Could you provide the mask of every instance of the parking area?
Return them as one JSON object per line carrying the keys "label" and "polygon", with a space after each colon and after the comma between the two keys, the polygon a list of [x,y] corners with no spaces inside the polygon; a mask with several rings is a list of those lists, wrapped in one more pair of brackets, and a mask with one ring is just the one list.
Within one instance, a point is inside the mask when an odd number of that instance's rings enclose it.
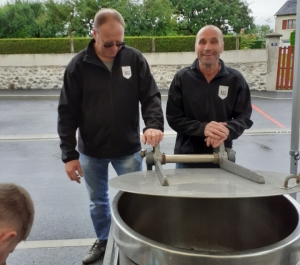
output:
{"label": "parking area", "polygon": [[[22,92],[14,99],[10,97],[13,93],[5,92],[0,95],[0,165],[1,169],[0,182],[13,182],[27,188],[35,203],[36,214],[32,231],[27,241],[20,244],[8,260],[8,265],[23,265],[36,264],[51,265],[72,265],[82,264],[81,259],[95,239],[95,235],[89,215],[87,194],[84,183],[78,184],[69,180],[64,171],[64,165],[60,159],[59,140],[56,131],[57,111],[57,90],[54,94],[43,92],[44,98],[35,97],[34,91],[24,100]],[[289,154],[291,134],[292,93],[252,93],[253,111],[252,119],[254,126],[236,141],[233,148],[237,153],[236,163],[253,170],[263,170],[279,172],[289,174],[290,168],[290,158]],[[176,135],[166,123],[165,136],[161,144],[161,151],[167,154],[172,154]],[[110,199],[112,200],[117,191],[110,188]],[[116,177],[115,172],[110,167],[110,178]],[[166,164],[164,168],[174,168],[175,164]],[[166,96],[163,96],[163,110],[166,106]],[[143,146],[144,149],[150,146]]]}

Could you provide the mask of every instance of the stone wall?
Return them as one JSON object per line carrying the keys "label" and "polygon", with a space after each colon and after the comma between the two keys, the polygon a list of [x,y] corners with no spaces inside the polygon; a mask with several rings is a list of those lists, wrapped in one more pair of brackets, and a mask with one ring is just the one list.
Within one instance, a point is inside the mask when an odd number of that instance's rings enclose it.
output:
{"label": "stone wall", "polygon": [[22,66],[18,67],[12,66],[5,67],[0,67],[0,89],[61,89],[63,81],[64,66]]}
{"label": "stone wall", "polygon": [[[64,70],[68,62],[74,55],[39,55],[31,55],[9,55],[0,55],[0,89],[58,89],[62,88]],[[239,70],[244,76],[251,90],[266,90],[267,58],[264,50],[252,50],[250,51],[232,51],[224,52],[221,57],[229,67]],[[195,53],[168,53],[164,54],[144,54],[150,66],[153,75],[158,85],[159,89],[168,89],[175,73],[182,68],[190,65],[195,58]]]}
{"label": "stone wall", "polygon": [[[62,86],[64,69],[65,71],[65,66],[41,66],[13,67],[0,67],[0,89],[60,89]],[[227,65],[240,71],[244,76],[251,90],[265,90],[266,86],[265,82],[266,76],[266,63],[228,63]],[[189,65],[180,65],[176,66],[172,65],[151,65],[151,71],[158,85],[159,89],[168,89],[175,73],[180,69]]]}
{"label": "stone wall", "polygon": [[[262,91],[266,90],[266,63],[227,63],[226,65],[233,68],[238,70],[242,73],[246,80],[249,86],[250,90]],[[188,66],[190,65],[180,65],[176,66],[170,65],[152,65],[151,70],[154,77],[159,88],[160,89],[168,89],[171,82],[173,78],[175,73],[179,70],[184,67]]]}

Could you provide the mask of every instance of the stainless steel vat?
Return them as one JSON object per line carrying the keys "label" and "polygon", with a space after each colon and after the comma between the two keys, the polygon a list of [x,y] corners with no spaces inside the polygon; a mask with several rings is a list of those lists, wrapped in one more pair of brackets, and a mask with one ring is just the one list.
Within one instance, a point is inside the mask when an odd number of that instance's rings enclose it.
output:
{"label": "stainless steel vat", "polygon": [[299,204],[288,195],[264,197],[238,198],[189,198],[145,195],[125,192],[120,191],[115,197],[112,204],[113,226],[113,237],[120,250],[120,265],[136,264],[141,265],[199,265],[295,265],[300,259],[300,249]]}

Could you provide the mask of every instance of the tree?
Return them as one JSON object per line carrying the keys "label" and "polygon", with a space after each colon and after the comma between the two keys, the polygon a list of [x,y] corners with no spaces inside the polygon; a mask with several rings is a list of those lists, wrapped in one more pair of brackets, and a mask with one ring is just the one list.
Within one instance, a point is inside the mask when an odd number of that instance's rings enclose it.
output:
{"label": "tree", "polygon": [[51,25],[55,30],[57,36],[67,36],[71,38],[75,36],[88,36],[90,32],[89,22],[89,18],[86,17],[87,3],[90,0],[66,0],[62,2],[56,2],[53,0],[49,0],[45,3],[47,12],[46,17],[47,23]]}
{"label": "tree", "polygon": [[257,40],[264,41],[265,41],[265,35],[273,32],[273,28],[272,30],[269,25],[256,25],[250,30],[244,32],[250,34],[255,34],[257,36]]}
{"label": "tree", "polygon": [[246,31],[242,30],[240,34],[241,38],[241,46],[240,44],[241,49],[250,49],[254,47],[257,48],[265,48],[265,42],[266,44],[265,35],[273,32],[269,25],[256,25],[251,29]]}
{"label": "tree", "polygon": [[135,4],[128,0],[119,0],[113,7],[117,9],[123,16],[125,20],[126,24],[126,35],[131,36],[159,36],[172,34],[175,22],[172,21],[173,8],[171,2],[168,0],[145,0],[142,5]]}
{"label": "tree", "polygon": [[0,37],[7,38],[52,37],[70,37],[72,43],[72,37],[83,37],[90,36],[92,31],[95,12],[102,8],[116,8],[123,16],[126,23],[126,35],[130,36],[154,35],[158,36],[167,35],[177,35],[174,29],[176,24],[174,18],[172,21],[173,9],[170,0],[145,0],[143,5],[135,4],[130,0],[45,0],[45,2],[25,2],[21,0],[16,0],[16,2],[7,5],[0,9]]}
{"label": "tree", "polygon": [[246,29],[251,28],[255,25],[253,23],[254,19],[251,15],[252,11],[249,7],[247,2],[242,0],[213,0],[215,1],[207,0],[171,0],[172,4],[176,11],[175,14],[177,18],[178,26],[178,31],[185,35],[195,35],[201,27],[211,24],[220,28],[224,34],[226,34],[231,31],[238,34],[242,28]]}
{"label": "tree", "polygon": [[38,2],[22,2],[18,0],[13,4],[9,3],[4,6],[0,9],[0,38],[18,38],[33,37],[43,37],[45,29],[44,25],[43,14],[45,13],[45,9],[42,3]]}

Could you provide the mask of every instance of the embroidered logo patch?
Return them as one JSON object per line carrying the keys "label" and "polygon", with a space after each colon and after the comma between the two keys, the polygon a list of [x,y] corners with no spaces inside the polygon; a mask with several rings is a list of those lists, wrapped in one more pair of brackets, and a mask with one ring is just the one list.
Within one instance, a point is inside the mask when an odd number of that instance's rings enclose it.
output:
{"label": "embroidered logo patch", "polygon": [[131,71],[131,67],[129,66],[122,66],[122,69],[123,77],[129,79],[132,75]]}
{"label": "embroidered logo patch", "polygon": [[228,95],[228,91],[229,87],[227,86],[219,86],[219,92],[218,94],[221,99],[225,99]]}

